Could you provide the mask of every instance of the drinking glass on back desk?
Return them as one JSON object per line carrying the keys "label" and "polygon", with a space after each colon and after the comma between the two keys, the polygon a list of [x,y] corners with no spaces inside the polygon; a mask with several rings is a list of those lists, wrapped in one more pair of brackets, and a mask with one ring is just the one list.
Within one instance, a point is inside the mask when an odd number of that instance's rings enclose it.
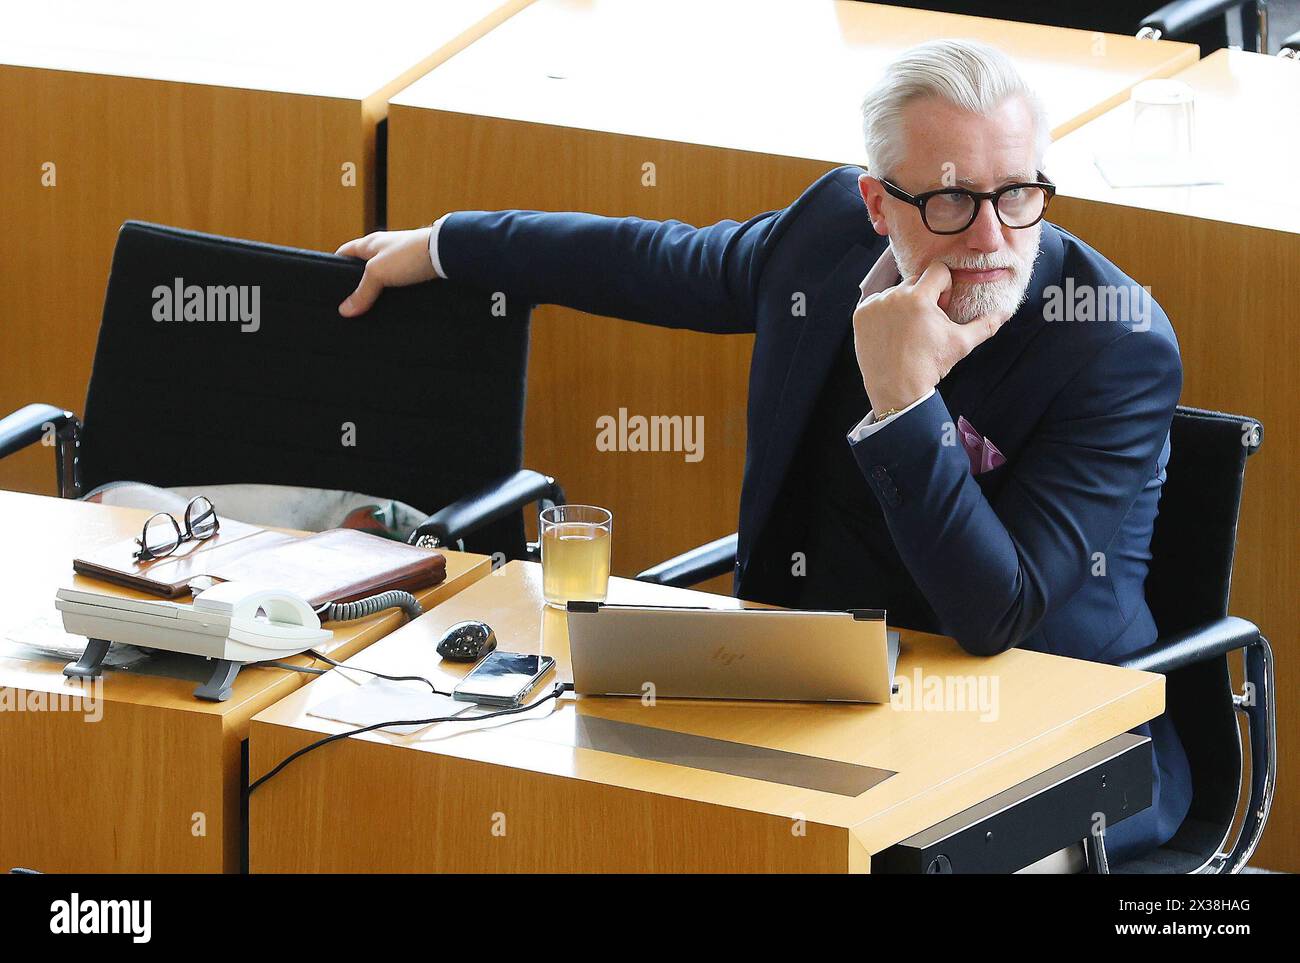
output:
{"label": "drinking glass on back desk", "polygon": [[607,509],[584,505],[563,505],[546,509],[540,513],[539,523],[543,573],[543,592],[547,604],[562,609],[569,600],[602,601],[606,598],[610,567],[612,535],[612,515]]}

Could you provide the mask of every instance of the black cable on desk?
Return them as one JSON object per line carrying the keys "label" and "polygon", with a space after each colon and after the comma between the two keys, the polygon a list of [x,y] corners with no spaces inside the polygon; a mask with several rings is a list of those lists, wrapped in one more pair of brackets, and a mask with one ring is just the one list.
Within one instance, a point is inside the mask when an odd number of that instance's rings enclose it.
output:
{"label": "black cable on desk", "polygon": [[456,715],[417,720],[397,720],[380,722],[356,729],[330,735],[301,748],[288,756],[267,773],[250,784],[247,790],[249,796],[260,786],[276,775],[296,759],[314,750],[332,742],[385,727],[400,725],[418,725],[422,726],[451,721],[477,722],[529,711],[573,689],[573,683],[555,683],[551,692],[542,698],[530,704],[469,717]]}
{"label": "black cable on desk", "polygon": [[309,649],[305,652],[315,659],[323,661],[332,667],[361,672],[389,681],[416,681],[421,682],[429,686],[434,695],[450,696],[451,693],[438,690],[432,681],[422,676],[394,676],[352,665],[337,662],[313,649]]}

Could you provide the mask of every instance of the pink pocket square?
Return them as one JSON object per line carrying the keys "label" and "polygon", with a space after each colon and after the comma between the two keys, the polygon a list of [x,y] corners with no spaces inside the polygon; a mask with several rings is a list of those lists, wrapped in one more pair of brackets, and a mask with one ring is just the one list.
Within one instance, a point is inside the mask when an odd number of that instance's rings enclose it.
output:
{"label": "pink pocket square", "polygon": [[979,475],[1005,463],[1006,459],[994,443],[982,436],[964,416],[959,416],[957,427],[961,442],[970,462],[972,475]]}

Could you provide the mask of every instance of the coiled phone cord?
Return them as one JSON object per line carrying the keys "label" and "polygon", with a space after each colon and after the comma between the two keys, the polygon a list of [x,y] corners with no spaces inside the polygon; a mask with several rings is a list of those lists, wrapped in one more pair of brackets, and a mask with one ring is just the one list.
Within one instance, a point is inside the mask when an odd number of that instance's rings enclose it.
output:
{"label": "coiled phone cord", "polygon": [[391,590],[371,597],[349,602],[330,603],[317,611],[323,621],[350,621],[367,617],[390,607],[400,607],[412,620],[423,614],[422,606],[413,594],[398,590]]}

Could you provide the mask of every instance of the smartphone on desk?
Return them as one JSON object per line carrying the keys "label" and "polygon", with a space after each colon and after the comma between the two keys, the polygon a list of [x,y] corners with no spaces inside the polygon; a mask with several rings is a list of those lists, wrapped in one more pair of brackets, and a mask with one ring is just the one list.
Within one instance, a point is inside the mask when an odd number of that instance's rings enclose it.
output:
{"label": "smartphone on desk", "polygon": [[518,707],[554,667],[555,661],[552,657],[494,650],[477,664],[453,690],[453,700],[507,708]]}

